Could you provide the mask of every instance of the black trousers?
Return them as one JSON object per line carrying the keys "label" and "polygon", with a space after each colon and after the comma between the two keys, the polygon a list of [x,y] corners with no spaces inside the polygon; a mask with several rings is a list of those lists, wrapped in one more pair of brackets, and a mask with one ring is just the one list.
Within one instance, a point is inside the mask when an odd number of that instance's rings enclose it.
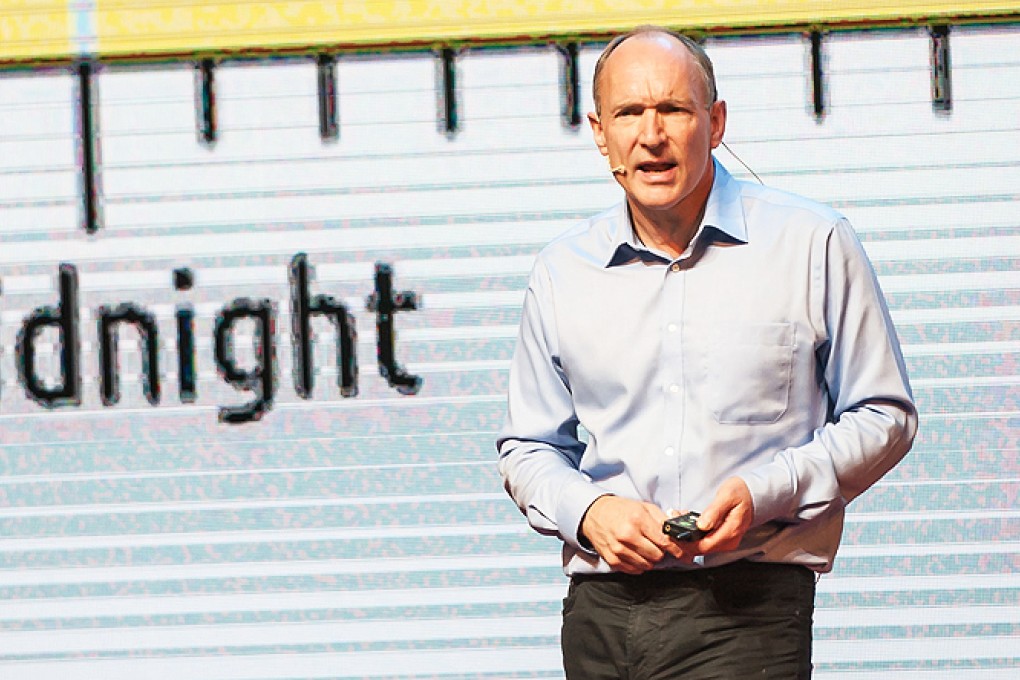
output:
{"label": "black trousers", "polygon": [[567,680],[743,680],[747,679],[796,680],[810,678],[815,574],[801,566],[742,561],[719,567],[685,571],[653,571],[637,576],[614,574],[573,577],[563,605],[562,648]]}

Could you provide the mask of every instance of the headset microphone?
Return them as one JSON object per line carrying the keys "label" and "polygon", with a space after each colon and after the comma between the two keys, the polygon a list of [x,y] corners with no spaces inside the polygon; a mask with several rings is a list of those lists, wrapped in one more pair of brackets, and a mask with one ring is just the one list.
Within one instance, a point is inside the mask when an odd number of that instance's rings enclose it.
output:
{"label": "headset microphone", "polygon": [[617,174],[622,175],[626,175],[626,168],[623,164],[610,168],[612,174],[616,175]]}

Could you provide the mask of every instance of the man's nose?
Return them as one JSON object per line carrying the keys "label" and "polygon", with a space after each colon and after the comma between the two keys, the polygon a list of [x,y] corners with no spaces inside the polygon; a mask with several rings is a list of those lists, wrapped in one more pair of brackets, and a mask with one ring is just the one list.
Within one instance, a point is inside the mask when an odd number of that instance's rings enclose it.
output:
{"label": "man's nose", "polygon": [[639,141],[642,145],[653,147],[660,145],[664,140],[664,131],[660,114],[654,109],[650,108],[645,110],[642,115],[640,125],[640,134]]}

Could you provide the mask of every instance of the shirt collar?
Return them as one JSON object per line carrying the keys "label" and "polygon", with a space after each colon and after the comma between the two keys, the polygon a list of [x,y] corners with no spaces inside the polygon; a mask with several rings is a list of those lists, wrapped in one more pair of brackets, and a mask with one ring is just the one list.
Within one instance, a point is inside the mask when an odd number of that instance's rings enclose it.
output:
{"label": "shirt collar", "polygon": [[[695,239],[719,240],[731,243],[747,243],[747,231],[742,204],[739,184],[717,160],[713,159],[714,167],[714,178],[703,218]],[[608,222],[608,232],[610,250],[605,267],[618,266],[635,260],[665,262],[662,256],[651,251],[639,241],[633,227],[626,199],[620,205]]]}

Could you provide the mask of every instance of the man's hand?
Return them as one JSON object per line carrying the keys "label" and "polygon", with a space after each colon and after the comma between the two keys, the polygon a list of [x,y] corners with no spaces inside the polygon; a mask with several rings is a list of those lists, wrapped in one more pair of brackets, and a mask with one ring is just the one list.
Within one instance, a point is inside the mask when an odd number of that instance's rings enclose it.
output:
{"label": "man's hand", "polygon": [[685,549],[663,533],[662,526],[666,516],[660,508],[652,504],[607,494],[595,500],[589,507],[582,520],[581,533],[612,570],[630,574],[639,574],[649,570],[667,554],[681,558]]}
{"label": "man's hand", "polygon": [[690,543],[685,551],[689,556],[727,551],[737,548],[743,537],[752,524],[754,514],[753,501],[746,483],[738,477],[730,477],[723,482],[709,506],[701,514],[697,523],[699,528],[710,532],[707,536],[699,541]]}

